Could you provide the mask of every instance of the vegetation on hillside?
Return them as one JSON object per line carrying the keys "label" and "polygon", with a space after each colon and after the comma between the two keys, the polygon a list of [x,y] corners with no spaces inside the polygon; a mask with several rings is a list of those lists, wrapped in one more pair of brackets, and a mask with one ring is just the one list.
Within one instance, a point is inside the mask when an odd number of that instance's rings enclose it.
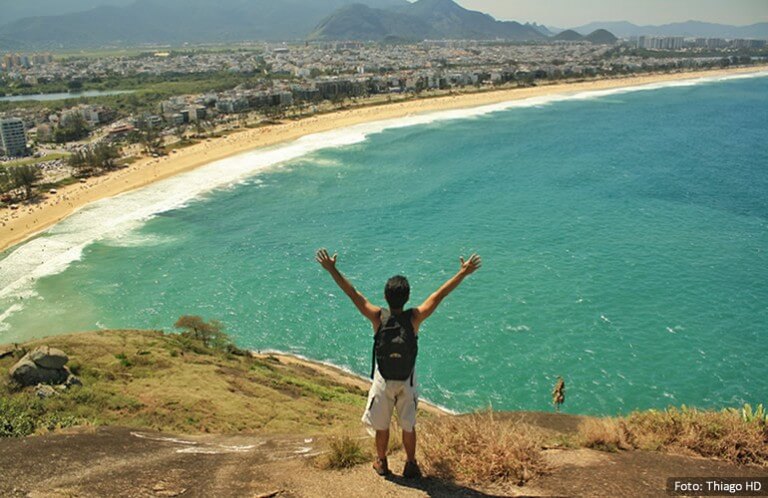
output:
{"label": "vegetation on hillside", "polygon": [[675,452],[717,458],[740,464],[754,464],[768,467],[768,420],[760,404],[754,412],[749,404],[740,409],[728,409],[720,411],[707,411],[683,406],[679,408],[671,407],[665,410],[652,410],[635,412],[625,417],[586,419],[580,428],[579,444],[587,447],[609,451],[640,449],[645,450]]}
{"label": "vegetation on hillside", "polygon": [[281,363],[278,359],[258,359],[232,346],[225,336],[219,335],[215,341],[205,342],[188,331],[177,334],[165,334],[160,331],[100,331],[91,333],[52,337],[27,343],[23,348],[30,349],[43,344],[58,348],[69,354],[71,370],[82,379],[83,386],[73,387],[46,399],[38,399],[33,388],[21,389],[12,382],[6,371],[23,355],[24,349],[0,360],[0,406],[13,408],[0,411],[1,436],[20,436],[75,424],[118,425],[184,433],[214,432],[219,433],[248,432],[329,434],[359,428],[359,414],[365,404],[365,393],[357,388],[339,384],[316,375],[314,371]]}

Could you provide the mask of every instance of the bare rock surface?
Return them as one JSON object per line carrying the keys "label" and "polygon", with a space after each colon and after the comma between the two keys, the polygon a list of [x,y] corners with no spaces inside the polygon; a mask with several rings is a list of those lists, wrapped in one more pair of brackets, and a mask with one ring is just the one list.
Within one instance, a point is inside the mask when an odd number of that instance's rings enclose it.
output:
{"label": "bare rock surface", "polygon": [[118,427],[77,428],[69,432],[12,439],[0,439],[0,496],[59,497],[71,496],[88,497],[180,496],[185,497],[241,497],[245,496],[304,497],[332,496],[369,498],[376,497],[597,496],[664,496],[665,479],[670,476],[733,476],[768,477],[767,469],[735,466],[721,461],[641,451],[607,453],[584,449],[548,451],[547,459],[552,466],[551,472],[522,487],[513,486],[475,489],[428,477],[420,480],[411,480],[400,477],[404,462],[400,454],[392,455],[389,462],[394,474],[388,478],[380,478],[367,463],[344,471],[320,470],[311,464],[311,456],[323,450],[322,442],[307,436],[215,435],[189,436]]}

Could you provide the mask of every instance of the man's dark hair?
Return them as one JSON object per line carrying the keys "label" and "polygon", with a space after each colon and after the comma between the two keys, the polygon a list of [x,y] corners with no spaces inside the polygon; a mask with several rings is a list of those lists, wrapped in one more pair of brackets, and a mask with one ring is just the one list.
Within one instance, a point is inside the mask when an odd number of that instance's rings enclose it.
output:
{"label": "man's dark hair", "polygon": [[385,298],[390,307],[395,309],[402,308],[409,299],[410,291],[409,281],[403,276],[397,275],[388,280],[385,287]]}

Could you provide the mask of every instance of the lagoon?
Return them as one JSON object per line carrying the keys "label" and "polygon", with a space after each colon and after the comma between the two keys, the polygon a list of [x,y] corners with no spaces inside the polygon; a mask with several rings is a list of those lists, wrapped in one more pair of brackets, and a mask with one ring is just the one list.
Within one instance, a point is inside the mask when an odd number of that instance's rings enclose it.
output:
{"label": "lagoon", "polygon": [[136,92],[132,90],[114,90],[110,91],[90,90],[91,91],[75,92],[67,92],[43,94],[18,95],[14,96],[0,96],[0,102],[12,102],[35,101],[51,101],[71,99],[76,99],[84,97],[94,97],[116,95],[131,93]]}

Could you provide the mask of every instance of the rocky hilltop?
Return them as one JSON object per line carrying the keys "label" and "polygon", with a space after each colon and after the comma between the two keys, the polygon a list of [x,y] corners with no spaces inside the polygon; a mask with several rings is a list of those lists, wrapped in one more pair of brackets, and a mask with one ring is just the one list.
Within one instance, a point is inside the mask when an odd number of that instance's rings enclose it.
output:
{"label": "rocky hilltop", "polygon": [[[0,348],[0,496],[268,496],[291,497],[338,496],[440,496],[663,495],[666,476],[741,476],[768,477],[768,431],[763,410],[706,412],[686,408],[637,413],[622,419],[604,419],[552,413],[514,413],[484,412],[454,417],[428,405],[419,415],[419,454],[426,477],[418,482],[399,477],[403,451],[395,444],[389,461],[396,474],[388,479],[379,478],[370,467],[372,443],[358,423],[364,406],[367,382],[331,367],[284,356],[248,352],[218,341],[156,331],[104,331],[48,338]],[[718,425],[717,435],[706,429]]]}

